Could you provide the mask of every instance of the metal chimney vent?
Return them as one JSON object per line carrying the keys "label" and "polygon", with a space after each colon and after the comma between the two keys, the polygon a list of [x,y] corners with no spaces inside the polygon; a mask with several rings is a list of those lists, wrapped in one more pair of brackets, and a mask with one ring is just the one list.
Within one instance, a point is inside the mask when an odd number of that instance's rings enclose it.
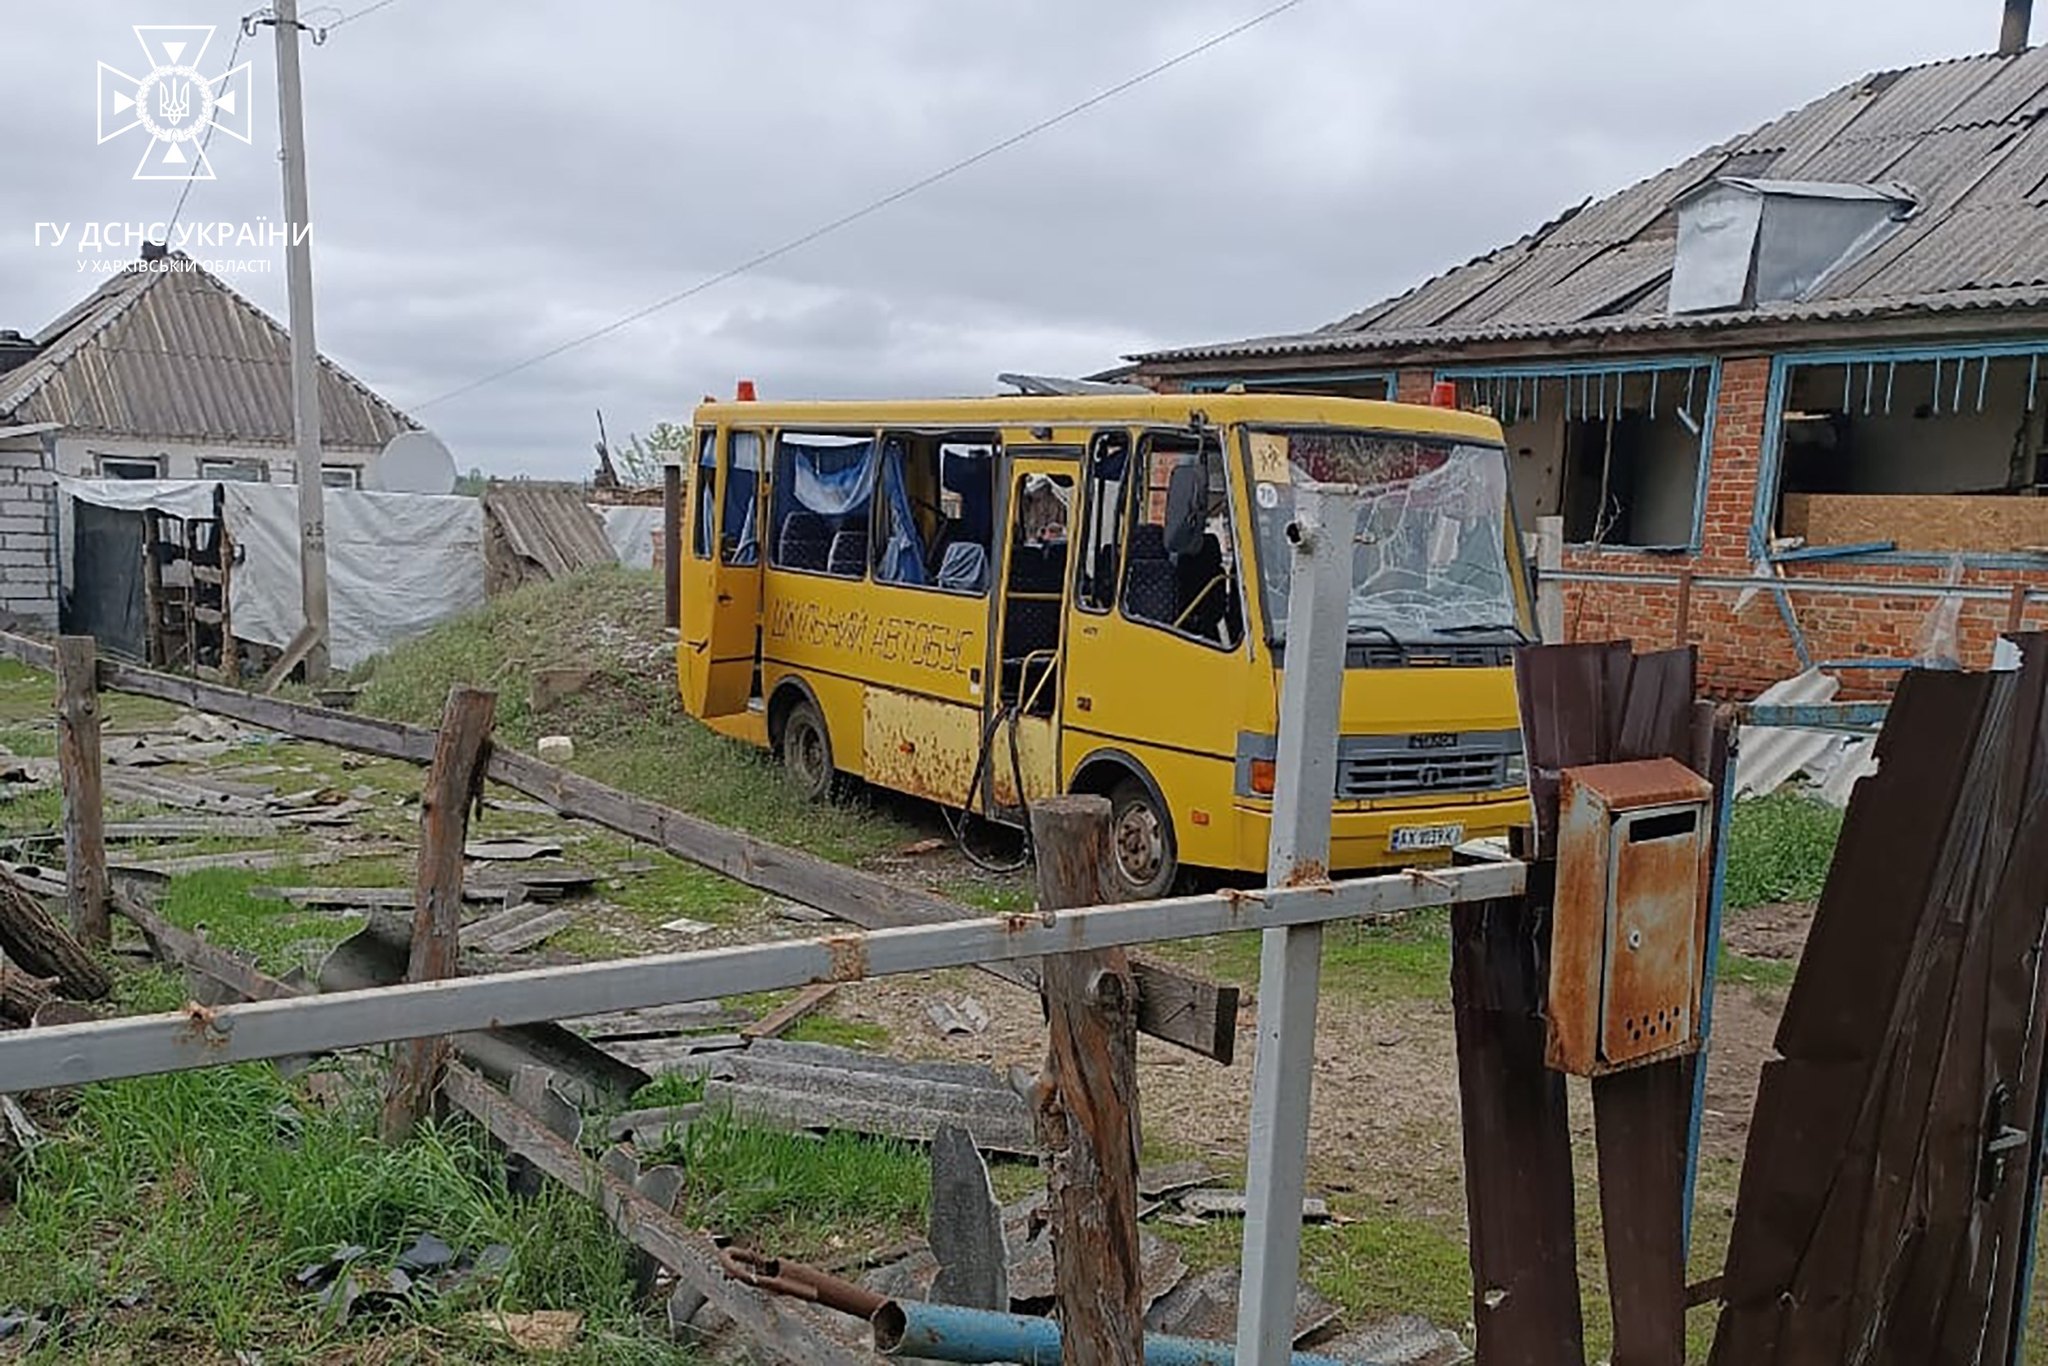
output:
{"label": "metal chimney vent", "polygon": [[1819,285],[1867,253],[1916,207],[1914,197],[1901,186],[1720,177],[1692,191],[1678,204],[1679,226],[1669,305],[1671,313],[1729,310],[1808,298]]}

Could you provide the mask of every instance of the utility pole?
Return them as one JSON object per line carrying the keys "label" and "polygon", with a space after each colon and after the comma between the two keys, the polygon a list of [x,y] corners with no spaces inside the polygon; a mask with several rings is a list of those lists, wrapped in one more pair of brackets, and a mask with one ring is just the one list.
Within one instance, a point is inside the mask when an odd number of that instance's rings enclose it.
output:
{"label": "utility pole", "polygon": [[313,317],[314,307],[299,46],[298,0],[276,0],[274,12],[281,147],[287,238],[288,320],[291,347],[297,498],[299,523],[305,676],[310,684],[324,683],[328,672],[329,607],[322,471],[318,360]]}

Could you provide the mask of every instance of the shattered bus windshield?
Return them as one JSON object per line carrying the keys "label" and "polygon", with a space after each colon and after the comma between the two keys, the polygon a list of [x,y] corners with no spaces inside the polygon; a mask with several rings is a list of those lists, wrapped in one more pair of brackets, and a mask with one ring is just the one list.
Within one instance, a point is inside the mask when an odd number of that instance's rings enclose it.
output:
{"label": "shattered bus windshield", "polygon": [[1304,482],[1354,484],[1364,489],[1348,618],[1351,639],[1412,644],[1455,638],[1512,640],[1521,637],[1520,616],[1507,546],[1507,480],[1504,451],[1497,447],[1394,434],[1325,428],[1249,430],[1246,440],[1263,602],[1273,644],[1285,640],[1290,549],[1285,532],[1293,516],[1295,485]]}

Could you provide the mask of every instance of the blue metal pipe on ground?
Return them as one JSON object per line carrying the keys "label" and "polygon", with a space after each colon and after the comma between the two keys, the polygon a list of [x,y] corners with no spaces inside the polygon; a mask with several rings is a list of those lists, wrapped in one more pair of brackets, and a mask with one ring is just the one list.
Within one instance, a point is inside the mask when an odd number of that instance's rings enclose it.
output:
{"label": "blue metal pipe on ground", "polygon": [[[889,1301],[873,1316],[876,1350],[886,1356],[968,1363],[1018,1362],[1020,1366],[1055,1366],[1062,1360],[1060,1324],[1051,1319],[914,1301]],[[1234,1343],[1146,1334],[1143,1359],[1147,1366],[1236,1366]],[[1294,1353],[1291,1366],[1375,1366],[1370,1362],[1351,1362],[1309,1353]]]}

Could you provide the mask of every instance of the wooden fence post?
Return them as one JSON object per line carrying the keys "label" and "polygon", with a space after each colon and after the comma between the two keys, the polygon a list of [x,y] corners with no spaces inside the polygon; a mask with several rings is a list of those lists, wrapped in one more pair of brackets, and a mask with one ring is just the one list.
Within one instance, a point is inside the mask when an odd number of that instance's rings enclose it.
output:
{"label": "wooden fence post", "polygon": [[[466,839],[470,807],[481,796],[495,711],[495,694],[459,685],[450,691],[422,799],[421,834],[408,981],[436,980],[455,976],[459,967],[459,934]],[[381,1130],[385,1142],[402,1142],[429,1110],[450,1050],[446,1037],[409,1040],[395,1050],[385,1094]]]}
{"label": "wooden fence post", "polygon": [[[1143,1360],[1144,1300],[1139,1252],[1136,1186],[1140,1144],[1136,1068],[1136,986],[1122,949],[1047,956],[1041,966],[1042,997],[1048,1021],[1048,1057],[1039,1085],[1037,1122],[1049,1159],[1048,1178],[1057,1314],[1062,1326],[1062,1361],[1071,1366],[1136,1366]],[[1077,795],[1047,798],[1030,806],[1039,906],[1048,911],[1111,903],[1110,804],[1102,797]]]}
{"label": "wooden fence post", "polygon": [[672,630],[680,627],[680,575],[683,529],[683,470],[680,463],[668,463],[663,468],[663,514],[661,566],[664,578],[664,625]]}
{"label": "wooden fence post", "polygon": [[56,645],[57,708],[59,720],[58,758],[64,798],[63,829],[70,922],[73,935],[88,947],[106,948],[111,940],[101,786],[102,762],[95,640],[89,636],[63,636]]}

